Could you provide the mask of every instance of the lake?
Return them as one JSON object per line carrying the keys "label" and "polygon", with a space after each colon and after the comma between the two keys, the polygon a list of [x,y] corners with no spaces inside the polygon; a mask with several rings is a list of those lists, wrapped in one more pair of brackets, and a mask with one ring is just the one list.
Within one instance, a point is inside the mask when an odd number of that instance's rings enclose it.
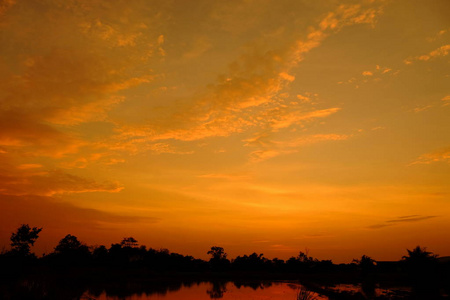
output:
{"label": "lake", "polygon": [[[212,299],[259,300],[296,300],[298,291],[301,289],[306,290],[300,284],[288,282],[248,282],[244,283],[232,282],[199,282],[197,283],[187,283],[174,284],[167,286],[163,283],[156,289],[152,290],[151,288],[144,291],[142,290],[127,296],[122,290],[122,295],[117,294],[117,290],[107,290],[103,291],[99,294],[91,291],[84,293],[82,299],[111,300],[123,299],[130,300],[145,300],[150,299],[154,300],[158,299],[171,300],[208,300]],[[329,298],[310,291],[311,296],[315,296],[317,300],[329,299]]]}
{"label": "lake", "polygon": [[420,289],[411,287],[391,286],[381,286],[375,283],[353,284],[333,284],[327,286],[309,281],[306,287],[297,281],[258,281],[254,280],[212,281],[180,279],[157,280],[156,278],[126,279],[97,278],[93,281],[82,277],[50,276],[37,276],[18,281],[6,281],[0,282],[0,299],[47,299],[120,300],[195,300],[225,299],[245,300],[297,300],[297,294],[301,292],[305,293],[310,297],[300,298],[309,300],[342,299],[375,299],[379,300],[422,299],[450,299],[448,291],[436,289],[424,286]]}

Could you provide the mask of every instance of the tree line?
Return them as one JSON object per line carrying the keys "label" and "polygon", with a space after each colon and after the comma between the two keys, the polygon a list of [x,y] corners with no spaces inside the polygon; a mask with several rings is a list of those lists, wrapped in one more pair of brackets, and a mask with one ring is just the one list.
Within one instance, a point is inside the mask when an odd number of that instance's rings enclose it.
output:
{"label": "tree line", "polygon": [[319,260],[308,255],[308,253],[299,252],[298,256],[284,260],[276,258],[268,259],[263,254],[253,253],[249,255],[238,256],[230,260],[222,247],[214,246],[206,253],[212,257],[207,261],[176,253],[172,253],[166,249],[153,249],[139,244],[137,240],[132,237],[124,237],[120,243],[113,243],[108,249],[105,245],[95,246],[88,246],[80,241],[76,236],[69,234],[62,238],[52,252],[39,258],[30,250],[43,228],[31,227],[27,224],[22,224],[16,231],[11,234],[10,240],[11,249],[7,251],[3,250],[0,256],[3,265],[14,265],[39,264],[58,268],[71,267],[86,267],[132,269],[144,268],[149,271],[164,272],[225,272],[310,273],[358,271],[363,278],[377,271],[392,271],[399,268],[406,272],[417,273],[421,278],[435,272],[439,267],[438,256],[418,246],[412,250],[407,250],[407,254],[394,266],[384,265],[365,255],[358,259],[354,259],[351,263],[335,265],[331,260]]}

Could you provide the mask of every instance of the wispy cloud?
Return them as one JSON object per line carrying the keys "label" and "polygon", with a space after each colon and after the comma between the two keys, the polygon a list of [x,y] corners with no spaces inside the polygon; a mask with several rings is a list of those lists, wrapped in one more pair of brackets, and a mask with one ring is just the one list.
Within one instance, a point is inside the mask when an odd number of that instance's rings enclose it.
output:
{"label": "wispy cloud", "polygon": [[433,216],[413,215],[409,215],[407,216],[401,216],[395,219],[386,220],[386,221],[382,223],[369,226],[366,228],[373,229],[379,229],[391,226],[393,226],[400,223],[404,223],[417,222],[427,220],[432,218],[436,218],[438,216]]}
{"label": "wispy cloud", "polygon": [[386,222],[391,223],[395,223],[410,222],[414,222],[428,219],[437,217],[435,216],[429,216],[413,215],[409,215],[407,216],[401,216],[396,219],[387,220]]}
{"label": "wispy cloud", "polygon": [[349,79],[343,81],[339,81],[338,84],[350,84],[355,86],[355,88],[359,88],[361,84],[373,82],[378,82],[386,78],[391,76],[395,76],[399,74],[400,70],[393,70],[392,68],[384,66],[376,65],[376,66],[367,70],[362,71],[361,74],[356,75]]}
{"label": "wispy cloud", "polygon": [[429,42],[433,42],[439,39],[443,36],[449,32],[449,29],[441,29],[443,30],[439,30],[436,34],[432,36],[427,38],[428,43]]}
{"label": "wispy cloud", "polygon": [[440,100],[443,101],[443,106],[447,106],[450,105],[450,95],[447,95]]}
{"label": "wispy cloud", "polygon": [[52,196],[60,194],[67,194],[93,192],[120,192],[123,188],[118,183],[112,182],[101,182],[69,174],[59,170],[48,171],[43,169],[39,166],[31,165],[21,165],[15,171],[11,169],[5,174],[4,169],[5,165],[3,164],[2,172],[0,174],[1,181],[0,186],[0,194],[21,196],[26,195]]}
{"label": "wispy cloud", "polygon": [[41,121],[39,118],[31,114],[26,114],[16,111],[0,111],[0,145],[15,151],[12,153],[19,153],[25,155],[52,157],[58,158],[68,154],[77,152],[79,148],[83,146],[84,142],[77,137],[66,134],[62,131]]}
{"label": "wispy cloud", "polygon": [[446,56],[449,54],[450,50],[450,44],[446,44],[426,54],[421,55],[417,56],[411,57],[405,60],[404,61],[405,64],[411,64],[415,61],[427,61],[440,57]]}
{"label": "wispy cloud", "polygon": [[429,164],[439,162],[450,163],[450,148],[446,148],[432,152],[424,154],[417,158],[414,162],[410,163],[410,165],[421,164]]}
{"label": "wispy cloud", "polygon": [[253,177],[249,174],[235,173],[209,173],[211,174],[206,174],[197,176],[197,177],[202,178],[230,180],[231,181],[237,181],[248,180],[252,178]]}
{"label": "wispy cloud", "polygon": [[[3,209],[9,213],[4,214],[0,221],[2,228],[7,228],[14,224],[20,220],[26,220],[35,224],[42,224],[47,230],[51,230],[55,228],[63,228],[64,231],[68,228],[78,228],[82,224],[91,230],[100,228],[115,227],[125,224],[141,223],[158,223],[161,219],[157,217],[148,216],[148,217],[134,215],[132,216],[123,215],[116,213],[107,212],[96,209],[79,207],[66,202],[59,201],[51,197],[37,196],[24,196],[0,195],[0,203]],[[23,207],[29,208],[24,211]]]}
{"label": "wispy cloud", "polygon": [[417,113],[421,113],[425,111],[427,111],[431,109],[435,109],[440,107],[444,107],[450,105],[450,95],[447,95],[445,96],[439,100],[430,100],[427,105],[419,105],[411,110],[412,112]]}
{"label": "wispy cloud", "polygon": [[263,135],[250,139],[246,140],[246,146],[254,146],[262,148],[261,150],[257,150],[250,153],[250,160],[254,162],[259,162],[271,158],[284,154],[288,154],[298,152],[300,147],[306,146],[322,142],[331,141],[341,141],[349,139],[352,135],[336,134],[316,134],[314,135],[308,135],[304,136],[291,140],[278,141],[274,140],[267,141]]}
{"label": "wispy cloud", "polygon": [[21,76],[13,75],[0,84],[6,95],[1,107],[1,111],[20,111],[23,115],[32,114],[38,120],[55,124],[73,125],[85,122],[105,120],[109,110],[120,102],[125,101],[123,97],[116,93],[151,81],[154,76],[146,75],[139,77],[123,78],[111,73],[111,69],[105,65],[102,57],[88,56],[78,51],[70,50],[55,50],[47,55],[30,58],[27,67]]}
{"label": "wispy cloud", "polygon": [[417,113],[418,113],[428,110],[434,106],[432,105],[426,105],[424,106],[420,106],[413,109],[414,112]]}

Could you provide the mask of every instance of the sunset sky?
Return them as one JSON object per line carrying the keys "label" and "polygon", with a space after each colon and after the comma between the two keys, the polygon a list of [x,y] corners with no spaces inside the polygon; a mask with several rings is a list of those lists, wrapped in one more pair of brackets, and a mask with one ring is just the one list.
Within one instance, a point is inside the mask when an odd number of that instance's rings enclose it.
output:
{"label": "sunset sky", "polygon": [[70,232],[88,245],[116,243],[131,235],[141,244],[206,259],[210,246],[223,246],[230,257],[257,252],[269,257],[286,259],[308,249],[310,256],[344,263],[365,254],[377,260],[396,260],[418,244],[441,256],[450,255],[450,0],[344,1],[274,0],[144,0],[118,1],[96,0],[0,0],[0,248],[9,249],[9,236],[22,223],[44,228],[32,251],[50,253],[60,239]]}

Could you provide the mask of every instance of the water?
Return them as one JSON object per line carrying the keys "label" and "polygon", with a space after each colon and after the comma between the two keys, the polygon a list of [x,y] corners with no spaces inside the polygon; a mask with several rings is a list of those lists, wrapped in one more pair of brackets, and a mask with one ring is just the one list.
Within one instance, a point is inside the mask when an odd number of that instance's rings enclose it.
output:
{"label": "water", "polygon": [[16,281],[9,281],[0,282],[0,299],[13,300],[22,299],[50,300],[54,299],[113,300],[178,300],[182,299],[191,300],[230,299],[241,300],[297,300],[297,295],[301,290],[310,297],[300,298],[310,300],[345,299],[394,300],[419,299],[450,299],[448,291],[430,286],[401,287],[395,286],[381,286],[375,283],[351,284],[336,284],[326,286],[310,282],[306,285],[310,290],[298,282],[280,281],[216,281],[212,282],[204,281],[168,280],[164,281],[152,279],[102,278],[91,280],[81,277],[49,276],[38,276]]}
{"label": "water", "polygon": [[[123,289],[120,295],[116,291],[106,289],[99,294],[88,291],[84,293],[81,299],[111,300],[154,300],[158,299],[171,300],[209,300],[213,299],[258,300],[290,300],[288,299],[296,300],[299,289],[305,289],[300,284],[285,282],[256,282],[252,283],[224,282],[200,282],[192,284],[173,284],[164,288],[164,283],[161,284],[157,290],[149,288],[134,293],[130,288],[128,296]],[[325,300],[329,298],[313,292],[309,292],[311,296],[315,296],[317,300]],[[157,285],[157,282],[150,285]]]}
{"label": "water", "polygon": [[407,299],[411,292],[411,287],[398,287],[382,288],[375,284],[371,285],[357,284],[338,284],[326,287],[325,285],[323,288],[329,291],[336,293],[345,293],[349,295],[361,294],[364,298],[369,299],[375,298],[375,297],[383,299],[383,297],[387,299]]}

